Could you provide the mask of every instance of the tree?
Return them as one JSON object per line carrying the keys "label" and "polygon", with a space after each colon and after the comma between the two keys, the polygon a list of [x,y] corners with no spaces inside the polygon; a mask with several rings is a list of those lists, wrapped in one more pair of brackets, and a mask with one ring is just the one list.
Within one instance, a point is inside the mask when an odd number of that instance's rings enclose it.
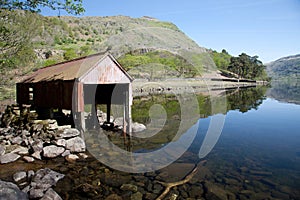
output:
{"label": "tree", "polygon": [[34,37],[38,30],[40,22],[36,17],[34,13],[29,12],[13,11],[1,10],[0,15],[0,71],[6,70],[3,68],[9,68],[13,66],[22,64],[26,63],[34,58],[34,52],[31,41],[32,37]]}
{"label": "tree", "polygon": [[64,1],[56,0],[6,0],[0,0],[0,9],[11,10],[25,10],[33,12],[40,12],[40,8],[43,7],[48,7],[54,10],[64,10],[70,14],[74,14],[77,15],[81,14],[85,11],[82,5],[82,0],[62,0]]}
{"label": "tree", "polygon": [[224,49],[223,49],[221,53],[220,53],[216,51],[215,50],[211,52],[211,55],[214,61],[214,62],[218,69],[228,70],[227,69],[230,62],[231,55]]}
{"label": "tree", "polygon": [[32,39],[36,36],[37,32],[40,28],[40,24],[38,15],[34,13],[41,11],[40,8],[44,7],[48,7],[54,10],[59,10],[63,9],[69,13],[78,15],[84,12],[84,8],[82,6],[82,0],[12,0],[0,0],[0,72],[12,66],[16,67],[19,65],[25,65],[28,61],[32,61],[34,57],[34,52],[33,48]]}
{"label": "tree", "polygon": [[264,73],[265,71],[265,67],[259,59],[258,61],[258,56],[254,56],[252,57],[246,54],[247,53],[243,53],[237,57],[231,57],[229,67],[228,65],[228,70],[232,72],[237,74],[240,78],[255,79],[266,75]]}

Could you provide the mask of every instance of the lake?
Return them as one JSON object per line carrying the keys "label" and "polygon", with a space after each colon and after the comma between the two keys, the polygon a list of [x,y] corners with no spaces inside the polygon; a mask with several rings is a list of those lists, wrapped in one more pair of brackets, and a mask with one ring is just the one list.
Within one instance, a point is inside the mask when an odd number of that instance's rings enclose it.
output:
{"label": "lake", "polygon": [[[189,182],[172,188],[166,197],[171,199],[300,199],[300,105],[276,100],[274,96],[268,94],[269,88],[263,87],[229,90],[210,95],[198,94],[192,97],[185,96],[184,100],[192,105],[192,98],[197,100],[197,108],[190,106],[184,107],[175,95],[157,95],[135,98],[132,112],[133,120],[148,125],[146,131],[136,134],[130,139],[120,137],[120,133],[106,132],[102,135],[97,132],[86,133],[86,143],[91,155],[87,160],[69,163],[60,158],[47,161],[35,162],[35,164],[25,164],[21,161],[7,165],[11,172],[7,174],[1,173],[0,178],[10,180],[7,175],[19,170],[36,169],[42,167],[49,167],[66,175],[54,189],[65,199],[155,199],[162,193],[165,187],[159,182],[173,182],[180,181],[194,169],[197,163],[198,170],[193,176]],[[134,164],[133,170],[128,168],[130,164]],[[114,150],[108,152],[107,147]],[[128,149],[133,153],[125,153]],[[109,142],[102,142],[105,140],[109,138]]]}

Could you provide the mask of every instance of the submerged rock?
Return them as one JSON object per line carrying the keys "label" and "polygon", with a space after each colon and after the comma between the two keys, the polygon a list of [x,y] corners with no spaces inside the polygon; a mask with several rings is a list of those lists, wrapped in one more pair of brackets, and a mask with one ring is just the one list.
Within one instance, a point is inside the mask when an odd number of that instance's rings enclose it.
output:
{"label": "submerged rock", "polygon": [[113,194],[109,195],[109,196],[104,199],[106,200],[122,200],[123,198],[116,194]]}
{"label": "submerged rock", "polygon": [[[27,188],[26,191],[29,191],[29,196],[34,199],[37,198],[42,198],[42,197],[46,199],[60,199],[56,196],[57,194],[53,192],[55,191],[49,190],[53,186],[55,186],[58,181],[64,177],[64,175],[54,171],[48,168],[44,168],[46,169],[41,169],[36,172],[33,176],[32,181],[30,184],[30,187]],[[47,196],[45,198],[44,195],[46,195]],[[54,197],[56,198],[51,198]],[[47,193],[48,191],[48,195]]]}
{"label": "submerged rock", "polygon": [[119,188],[124,191],[128,191],[137,192],[138,191],[138,187],[136,185],[130,184],[124,184]]}
{"label": "submerged rock", "polygon": [[44,184],[48,184],[52,186],[55,186],[58,181],[64,177],[64,175],[54,171],[48,168],[44,168],[46,169],[42,169],[38,170],[33,178],[33,182],[34,182],[38,185]]}
{"label": "submerged rock", "polygon": [[40,200],[62,200],[62,198],[51,188],[49,188],[45,194]]}
{"label": "submerged rock", "polygon": [[131,195],[131,200],[139,200],[143,199],[143,194],[139,192],[137,192]]}
{"label": "submerged rock", "polygon": [[78,159],[80,158],[76,155],[72,154],[65,156],[65,159],[69,162],[74,162]]}
{"label": "submerged rock", "polygon": [[13,184],[14,183],[7,182],[0,180],[0,199],[7,200],[28,200],[28,198],[27,194],[20,190],[17,185]]}

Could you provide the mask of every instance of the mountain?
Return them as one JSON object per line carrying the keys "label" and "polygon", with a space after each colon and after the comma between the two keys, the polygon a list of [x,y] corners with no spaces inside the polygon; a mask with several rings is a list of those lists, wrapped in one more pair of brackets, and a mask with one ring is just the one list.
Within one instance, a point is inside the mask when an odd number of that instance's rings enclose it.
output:
{"label": "mountain", "polygon": [[181,60],[196,68],[200,72],[207,70],[213,69],[214,64],[206,49],[200,46],[186,35],[173,23],[161,21],[157,19],[149,17],[133,18],[125,16],[97,17],[72,17],[68,16],[56,17],[47,17],[39,16],[37,21],[41,24],[42,29],[39,35],[33,38],[37,54],[44,60],[43,65],[47,65],[59,60],[67,60],[97,52],[110,51],[117,59],[128,54],[137,55],[146,54],[150,52],[162,52],[161,57],[168,57],[174,65],[174,58]]}
{"label": "mountain", "polygon": [[267,64],[267,72],[272,78],[272,83],[271,81],[272,87],[268,91],[267,96],[285,102],[300,104],[300,54],[294,55],[281,58],[271,63]]}
{"label": "mountain", "polygon": [[274,79],[291,78],[292,79],[296,78],[300,78],[300,54],[296,54],[298,55],[294,55],[290,56],[281,58],[277,60],[266,65],[267,67],[267,71],[268,75],[272,77]]}

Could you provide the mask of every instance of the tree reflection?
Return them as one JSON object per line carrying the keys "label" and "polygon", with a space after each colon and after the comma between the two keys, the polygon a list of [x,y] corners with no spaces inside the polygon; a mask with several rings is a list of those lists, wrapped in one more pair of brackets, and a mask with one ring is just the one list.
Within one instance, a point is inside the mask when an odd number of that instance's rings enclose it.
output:
{"label": "tree reflection", "polygon": [[227,107],[228,111],[231,110],[238,110],[243,113],[244,113],[252,109],[257,109],[260,104],[262,104],[263,100],[267,97],[265,96],[267,89],[267,87],[256,87],[254,88],[240,89],[230,93],[227,96]]}

